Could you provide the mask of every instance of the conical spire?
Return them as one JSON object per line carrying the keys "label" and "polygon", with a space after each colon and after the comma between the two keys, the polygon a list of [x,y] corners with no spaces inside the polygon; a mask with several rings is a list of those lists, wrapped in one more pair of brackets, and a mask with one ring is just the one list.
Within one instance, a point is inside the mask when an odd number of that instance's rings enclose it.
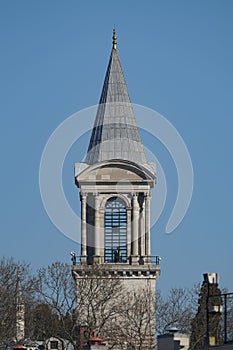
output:
{"label": "conical spire", "polygon": [[113,45],[107,70],[97,113],[90,141],[87,155],[85,161],[88,165],[107,160],[119,159],[128,160],[137,163],[145,163],[147,162],[140,136],[138,130],[133,110],[128,92],[119,57],[117,51],[117,41],[116,32],[114,28],[113,35]]}

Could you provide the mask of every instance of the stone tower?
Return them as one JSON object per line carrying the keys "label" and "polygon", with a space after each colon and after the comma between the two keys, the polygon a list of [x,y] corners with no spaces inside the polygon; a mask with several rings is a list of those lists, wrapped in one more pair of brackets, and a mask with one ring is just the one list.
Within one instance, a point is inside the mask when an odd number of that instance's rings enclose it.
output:
{"label": "stone tower", "polygon": [[16,296],[16,341],[18,342],[24,340],[25,334],[25,308],[22,291],[21,282],[20,267],[18,267],[17,276]]}
{"label": "stone tower", "polygon": [[114,29],[113,36],[113,45],[95,120],[87,153],[84,163],[75,163],[75,183],[80,190],[81,210],[81,250],[80,263],[74,264],[72,269],[73,275],[76,281],[86,275],[89,265],[97,264],[104,267],[109,273],[120,276],[124,284],[132,291],[141,287],[150,287],[154,292],[157,279],[160,273],[159,259],[154,260],[151,256],[150,227],[150,210],[151,190],[156,184],[155,164],[147,161],[137,125],[117,50],[116,34]]}

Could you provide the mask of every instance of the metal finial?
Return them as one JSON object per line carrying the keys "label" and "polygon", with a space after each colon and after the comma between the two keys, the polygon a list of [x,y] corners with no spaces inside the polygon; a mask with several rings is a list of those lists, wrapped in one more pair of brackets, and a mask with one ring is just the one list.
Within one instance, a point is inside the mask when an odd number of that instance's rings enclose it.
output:
{"label": "metal finial", "polygon": [[117,40],[115,26],[113,30],[113,35],[112,40],[113,38],[113,49],[115,49],[116,51]]}

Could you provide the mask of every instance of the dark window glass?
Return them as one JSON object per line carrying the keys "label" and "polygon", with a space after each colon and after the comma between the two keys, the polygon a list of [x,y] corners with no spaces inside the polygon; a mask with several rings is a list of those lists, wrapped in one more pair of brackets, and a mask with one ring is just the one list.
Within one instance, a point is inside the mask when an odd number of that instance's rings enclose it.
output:
{"label": "dark window glass", "polygon": [[50,341],[50,348],[53,349],[58,349],[58,341]]}
{"label": "dark window glass", "polygon": [[127,262],[127,214],[125,202],[121,198],[117,197],[111,197],[107,202],[105,208],[105,262]]}

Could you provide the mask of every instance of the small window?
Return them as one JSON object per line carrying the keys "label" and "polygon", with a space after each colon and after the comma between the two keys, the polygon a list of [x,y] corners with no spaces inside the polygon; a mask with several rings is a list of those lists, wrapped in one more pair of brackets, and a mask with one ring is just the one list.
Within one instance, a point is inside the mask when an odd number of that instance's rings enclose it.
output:
{"label": "small window", "polygon": [[50,349],[54,349],[52,350],[57,349],[58,349],[58,341],[50,341]]}

